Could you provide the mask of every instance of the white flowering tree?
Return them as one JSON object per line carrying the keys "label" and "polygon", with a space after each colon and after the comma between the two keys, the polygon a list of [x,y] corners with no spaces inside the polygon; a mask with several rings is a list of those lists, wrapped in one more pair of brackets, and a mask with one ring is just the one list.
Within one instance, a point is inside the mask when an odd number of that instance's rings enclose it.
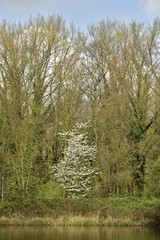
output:
{"label": "white flowering tree", "polygon": [[94,145],[90,146],[86,133],[82,133],[82,128],[86,127],[86,124],[77,124],[75,128],[72,131],[61,134],[65,142],[64,157],[57,164],[52,167],[55,179],[58,181],[70,198],[78,198],[85,197],[89,192],[91,190],[93,175],[98,174],[98,170],[94,166],[95,156],[96,150]]}

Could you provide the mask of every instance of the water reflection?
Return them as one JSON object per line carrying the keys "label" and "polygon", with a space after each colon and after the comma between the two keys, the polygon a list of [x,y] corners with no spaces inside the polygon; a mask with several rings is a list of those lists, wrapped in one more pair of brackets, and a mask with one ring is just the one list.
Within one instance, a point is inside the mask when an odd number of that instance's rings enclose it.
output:
{"label": "water reflection", "polygon": [[155,229],[151,229],[138,227],[131,228],[121,227],[4,227],[6,228],[2,227],[0,229],[0,240],[56,240],[110,240],[159,240],[160,238],[160,231]]}

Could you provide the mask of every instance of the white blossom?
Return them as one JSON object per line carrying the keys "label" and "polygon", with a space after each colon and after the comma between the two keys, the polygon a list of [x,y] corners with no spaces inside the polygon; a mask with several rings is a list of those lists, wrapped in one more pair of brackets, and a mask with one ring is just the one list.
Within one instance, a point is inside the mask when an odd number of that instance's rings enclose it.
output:
{"label": "white blossom", "polygon": [[82,133],[82,129],[88,125],[86,124],[77,124],[73,130],[69,132],[63,133],[60,134],[65,142],[67,142],[67,146],[64,150],[64,157],[56,164],[51,168],[55,178],[66,191],[71,198],[76,198],[85,197],[89,192],[91,190],[93,175],[98,173],[97,169],[94,166],[96,150],[94,145],[90,145],[86,133]]}

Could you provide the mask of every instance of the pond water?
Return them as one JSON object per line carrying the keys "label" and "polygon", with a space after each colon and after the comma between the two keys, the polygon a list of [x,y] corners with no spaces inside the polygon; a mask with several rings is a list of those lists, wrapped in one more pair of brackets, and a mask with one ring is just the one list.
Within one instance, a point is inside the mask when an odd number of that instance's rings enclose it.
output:
{"label": "pond water", "polygon": [[0,227],[0,240],[159,240],[160,238],[160,229],[153,229],[138,227]]}

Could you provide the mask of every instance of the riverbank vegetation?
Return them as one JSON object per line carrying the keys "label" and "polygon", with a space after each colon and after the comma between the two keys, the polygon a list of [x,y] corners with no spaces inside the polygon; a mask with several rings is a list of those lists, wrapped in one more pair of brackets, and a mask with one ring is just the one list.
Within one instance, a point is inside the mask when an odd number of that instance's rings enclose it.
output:
{"label": "riverbank vegetation", "polygon": [[100,199],[96,199],[90,198],[78,200],[72,199],[57,198],[50,200],[41,201],[36,199],[31,201],[32,200],[26,200],[21,205],[17,202],[7,202],[0,205],[0,226],[7,226],[11,225],[13,226],[24,225],[51,226],[55,225],[68,226],[76,226],[105,225],[140,226],[159,226],[160,218],[160,200],[155,198],[150,199],[146,198],[141,199],[133,197],[129,197],[117,198],[109,197],[111,198]]}
{"label": "riverbank vegetation", "polygon": [[[131,212],[136,210],[136,217],[139,213],[147,213],[159,207],[160,187],[160,69],[160,20],[156,19],[151,23],[137,23],[133,21],[127,24],[109,19],[90,25],[84,33],[72,25],[68,27],[61,16],[50,16],[45,19],[42,15],[34,19],[30,19],[25,25],[8,23],[7,21],[0,22],[0,168],[1,184],[0,188],[2,204],[0,206],[1,216],[12,216],[16,214],[27,216],[28,212],[32,217],[50,216],[49,212],[57,217],[62,216],[77,216],[101,216],[102,212],[112,211]],[[76,126],[85,126],[77,131]],[[110,216],[108,212],[104,219]]]}

